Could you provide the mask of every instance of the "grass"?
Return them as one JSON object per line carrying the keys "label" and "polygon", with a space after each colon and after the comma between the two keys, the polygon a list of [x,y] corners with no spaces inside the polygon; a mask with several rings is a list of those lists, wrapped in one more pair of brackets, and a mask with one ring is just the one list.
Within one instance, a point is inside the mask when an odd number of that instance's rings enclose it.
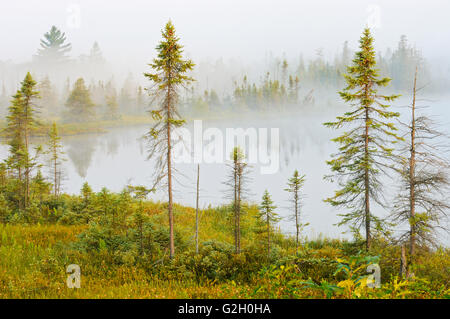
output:
{"label": "grass", "polygon": [[[382,289],[368,289],[358,285],[357,280],[349,275],[341,277],[333,275],[337,265],[350,255],[346,250],[353,249],[350,243],[334,240],[323,240],[304,243],[295,262],[279,260],[271,265],[262,267],[245,281],[196,279],[181,279],[176,276],[162,276],[148,268],[133,264],[116,264],[112,253],[105,251],[89,253],[74,249],[72,243],[76,241],[79,234],[86,230],[88,226],[40,225],[7,225],[0,225],[0,298],[87,298],[91,299],[104,298],[225,298],[229,299],[260,298],[450,298],[450,285],[448,276],[450,269],[450,252],[444,249],[431,252],[423,252],[420,257],[417,280],[405,281],[392,276],[398,269],[395,247],[387,248],[381,245],[375,248],[377,254],[381,256],[380,265],[385,273]],[[232,243],[232,231],[222,209],[209,209],[201,212],[200,237],[202,242],[213,239],[225,242]],[[189,238],[193,233],[195,209],[175,205],[177,231],[184,237]],[[71,264],[78,264],[81,268],[81,289],[69,289],[66,284],[67,276],[66,267]],[[146,202],[146,212],[149,216],[157,216],[162,224],[166,222],[165,207],[163,203]],[[257,235],[249,231],[243,241],[243,246],[247,247],[257,241]],[[247,226],[251,226],[251,222],[256,213],[256,209],[250,208],[243,221]],[[346,265],[354,270],[358,265],[348,261]],[[286,251],[286,256],[292,255],[292,251]],[[278,239],[283,240],[279,233]]]}
{"label": "grass", "polygon": [[[211,208],[200,211],[200,255],[194,254],[193,233],[196,213],[193,208],[175,205],[175,232],[181,244],[177,248],[176,258],[171,261],[162,251],[152,259],[148,256],[128,259],[127,253],[100,248],[91,250],[80,249],[77,245],[89,233],[90,225],[36,224],[0,224],[0,299],[57,298],[118,298],[122,299],[131,298],[224,298],[228,299],[301,298],[450,298],[450,250],[443,248],[436,250],[421,249],[418,255],[414,281],[398,278],[400,248],[377,240],[370,254],[361,254],[359,244],[341,240],[322,238],[302,242],[299,254],[295,256],[293,240],[278,233],[273,234],[273,249],[277,251],[274,259],[268,261],[263,236],[255,230],[257,211],[257,206],[247,207],[241,221],[243,254],[239,255],[229,254],[219,249],[207,250],[207,241],[213,241],[233,247],[233,232],[230,213],[226,207]],[[166,203],[147,201],[142,203],[143,211],[157,227],[167,227]],[[375,263],[380,265],[382,288],[370,289],[365,285],[367,265]],[[81,267],[81,289],[69,289],[66,284],[67,276],[66,267],[75,263]],[[96,238],[87,236],[90,243]]]}
{"label": "grass", "polygon": [[[130,266],[118,266],[110,264],[107,256],[98,255],[94,261],[89,254],[72,251],[65,246],[76,240],[76,236],[86,228],[80,226],[44,225],[29,226],[17,225],[1,225],[0,230],[1,237],[0,246],[0,298],[149,298],[198,298],[211,297],[224,298],[229,295],[231,291],[224,289],[223,285],[199,284],[193,281],[161,280],[142,269]],[[69,289],[66,285],[66,267],[72,263],[79,264],[82,270],[82,289]],[[242,287],[231,289],[236,298],[244,295],[249,290]]]}
{"label": "grass", "polygon": [[[160,298],[197,298],[210,297],[225,298],[230,292],[221,285],[213,285],[207,282],[200,284],[196,281],[162,280],[141,268],[128,265],[116,265],[110,259],[110,255],[100,253],[94,256],[71,249],[70,244],[77,240],[77,236],[85,230],[87,226],[41,225],[7,225],[0,225],[0,298]],[[232,236],[227,234],[228,227],[221,215],[206,211],[202,211],[201,215],[200,236],[203,241],[214,238],[225,241],[232,241]],[[194,226],[194,209],[175,206],[177,224],[182,226],[177,228],[182,235],[187,237]],[[69,289],[66,285],[66,267],[71,264],[79,264],[82,272],[82,289]],[[145,209],[149,215],[158,215],[161,222],[165,222],[166,216],[159,213],[165,206],[160,203],[149,203]],[[241,291],[248,291],[242,286],[238,290],[235,286],[232,290],[236,298],[242,295]],[[247,244],[251,237],[242,243]],[[222,235],[217,238],[218,233]]]}

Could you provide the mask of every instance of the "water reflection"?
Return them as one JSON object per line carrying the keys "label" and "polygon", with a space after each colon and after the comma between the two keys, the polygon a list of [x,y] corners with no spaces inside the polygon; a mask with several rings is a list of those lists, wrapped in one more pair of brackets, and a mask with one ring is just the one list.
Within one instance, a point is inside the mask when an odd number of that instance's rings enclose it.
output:
{"label": "water reflection", "polygon": [[[323,176],[330,173],[325,161],[330,158],[330,154],[336,151],[336,145],[329,140],[337,134],[321,124],[332,119],[336,116],[328,110],[326,115],[317,114],[288,116],[283,118],[277,115],[271,117],[203,122],[203,129],[215,127],[221,130],[224,136],[226,128],[280,128],[280,172],[272,175],[261,175],[259,165],[253,165],[251,176],[251,200],[258,204],[265,189],[269,190],[278,208],[278,213],[284,217],[279,226],[286,232],[293,232],[292,224],[287,217],[291,215],[288,201],[289,197],[285,190],[287,181],[297,168],[301,174],[307,174],[304,189],[305,197],[301,213],[304,222],[309,222],[311,226],[305,232],[310,236],[315,236],[321,233],[335,237],[342,237],[341,232],[346,230],[333,225],[339,221],[337,214],[341,212],[335,210],[322,201],[334,193],[336,186],[323,180]],[[148,161],[144,143],[141,139],[148,129],[147,125],[134,127],[110,129],[108,133],[64,137],[62,141],[69,160],[64,163],[65,175],[63,190],[69,193],[78,193],[85,181],[89,182],[95,191],[100,191],[105,186],[112,191],[120,191],[129,183],[137,185],[152,185],[153,165],[152,161]],[[201,207],[226,203],[223,184],[227,175],[227,168],[225,164],[201,164]],[[180,171],[174,191],[175,201],[187,205],[195,206],[196,164],[177,164],[176,168]],[[441,115],[442,122],[449,121],[449,110],[444,102],[434,105],[432,113]],[[165,200],[165,189],[161,189],[153,196],[153,200]],[[7,146],[0,145],[0,156],[3,160],[7,155]],[[381,216],[389,214],[385,209],[375,212]],[[450,239],[447,235],[443,242],[449,243]],[[409,100],[405,99],[399,105],[407,104]],[[446,126],[447,132],[450,133],[450,126]],[[188,124],[188,128],[192,129],[192,124]],[[385,185],[386,189],[393,185]]]}
{"label": "water reflection", "polygon": [[[252,184],[250,185],[253,202],[258,203],[264,190],[268,189],[279,207],[279,214],[286,216],[290,214],[288,195],[284,190],[287,180],[296,169],[307,175],[305,191],[308,195],[304,205],[303,217],[314,221],[314,228],[310,229],[309,234],[322,232],[339,237],[340,231],[331,224],[337,222],[335,214],[321,200],[332,193],[334,187],[322,181],[322,176],[328,171],[324,161],[333,146],[330,142],[333,133],[320,124],[329,119],[321,116],[304,118],[288,118],[275,121],[269,118],[261,119],[244,119],[237,121],[203,121],[204,130],[213,126],[222,131],[224,136],[226,128],[280,128],[280,172],[272,175],[261,175],[259,164],[253,165],[251,176]],[[84,181],[88,181],[96,192],[105,186],[114,191],[120,191],[128,183],[143,185],[152,185],[153,162],[146,160],[145,144],[140,138],[147,130],[148,126],[114,129],[102,135],[86,135],[62,138],[69,160],[66,164],[68,178],[65,182],[64,190],[70,193],[78,193]],[[226,202],[223,183],[227,175],[226,164],[201,164],[201,197],[203,206],[221,204]],[[188,205],[195,205],[195,165],[191,164],[177,164],[176,168],[180,171],[174,191],[176,202]],[[154,200],[166,200],[163,188],[154,195]],[[294,230],[289,220],[281,221],[281,226],[288,231]],[[189,130],[193,125],[188,125]]]}
{"label": "water reflection", "polygon": [[[86,178],[87,176],[88,170],[92,163],[92,158],[97,146],[98,141],[98,137],[94,135],[90,135],[88,136],[76,136],[65,138],[63,141],[67,156],[70,160],[74,167],[79,177]],[[70,181],[71,176],[67,177]]]}

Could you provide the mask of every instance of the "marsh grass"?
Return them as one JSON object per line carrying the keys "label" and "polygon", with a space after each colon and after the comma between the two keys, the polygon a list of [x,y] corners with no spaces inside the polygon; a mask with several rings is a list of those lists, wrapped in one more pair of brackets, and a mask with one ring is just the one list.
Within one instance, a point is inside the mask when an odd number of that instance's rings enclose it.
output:
{"label": "marsh grass", "polygon": [[[90,225],[32,224],[0,224],[0,298],[172,298],[333,298],[450,298],[450,253],[448,249],[420,250],[414,280],[398,279],[399,261],[399,248],[380,241],[375,244],[371,253],[379,262],[382,272],[382,289],[368,289],[364,284],[366,262],[374,258],[360,252],[358,243],[320,237],[303,243],[295,256],[295,241],[275,231],[274,242],[274,257],[269,260],[266,255],[264,240],[256,229],[258,212],[256,206],[247,206],[243,219],[243,253],[238,256],[233,253],[233,234],[230,224],[228,207],[208,208],[200,212],[200,255],[195,255],[194,236],[195,212],[193,208],[174,205],[176,231],[180,241],[175,260],[170,261],[162,251],[157,262],[146,256],[127,262],[118,262],[116,252],[105,249],[89,251],[79,250],[77,244],[88,231]],[[148,201],[143,203],[144,211],[158,226],[167,224],[166,203]],[[78,264],[81,269],[81,289],[69,289],[66,285],[67,276],[66,267],[71,264]],[[338,266],[349,270],[337,273]]]}

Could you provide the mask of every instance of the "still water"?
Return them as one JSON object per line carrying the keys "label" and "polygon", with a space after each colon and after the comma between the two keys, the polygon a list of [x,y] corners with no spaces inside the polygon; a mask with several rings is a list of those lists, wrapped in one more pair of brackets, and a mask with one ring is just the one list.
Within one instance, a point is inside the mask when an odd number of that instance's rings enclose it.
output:
{"label": "still water", "polygon": [[[251,165],[248,185],[249,193],[247,197],[250,202],[259,203],[263,193],[267,189],[278,207],[277,211],[283,218],[278,226],[286,233],[294,233],[293,222],[288,218],[291,214],[289,195],[285,190],[287,182],[296,168],[307,177],[303,190],[301,213],[302,222],[311,224],[304,231],[309,238],[321,235],[344,238],[349,236],[342,233],[347,229],[335,225],[339,220],[338,213],[342,213],[322,201],[332,195],[337,186],[323,180],[323,176],[331,172],[325,162],[336,149],[336,145],[329,140],[337,134],[321,124],[332,119],[343,109],[305,115],[285,116],[266,116],[259,118],[255,117],[238,120],[203,121],[203,128],[217,128],[225,133],[226,128],[279,128],[280,152],[280,164],[278,172],[274,174],[261,174],[258,164]],[[64,164],[64,172],[63,191],[77,195],[83,183],[88,182],[96,192],[105,187],[112,191],[121,191],[127,184],[152,186],[154,162],[147,159],[146,143],[141,138],[148,130],[148,125],[111,129],[105,134],[89,134],[62,138],[67,160]],[[217,205],[230,202],[226,195],[227,187],[224,183],[228,179],[229,168],[225,162],[200,165],[200,206]],[[177,170],[174,197],[175,202],[195,207],[195,193],[197,164],[175,164]],[[443,125],[442,128],[449,134],[450,112],[445,99],[433,102],[431,112],[435,114]],[[395,180],[386,180],[385,188],[389,196],[395,193]],[[166,200],[163,188],[150,197],[155,200]],[[7,147],[0,144],[0,159],[7,157]],[[442,235],[442,242],[448,246],[450,242],[450,236]],[[383,215],[388,213],[379,208],[377,214]],[[188,129],[192,130],[192,125],[187,125]],[[407,104],[408,100],[404,100],[402,104]]]}

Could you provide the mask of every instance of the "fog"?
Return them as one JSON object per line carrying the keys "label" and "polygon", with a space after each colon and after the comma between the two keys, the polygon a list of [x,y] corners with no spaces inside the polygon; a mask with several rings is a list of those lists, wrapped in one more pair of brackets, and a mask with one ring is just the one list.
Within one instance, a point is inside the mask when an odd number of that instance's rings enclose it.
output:
{"label": "fog", "polygon": [[[13,93],[24,72],[31,70],[40,78],[50,74],[50,79],[58,89],[62,89],[62,82],[69,78],[73,81],[79,77],[84,77],[87,82],[114,80],[119,87],[132,74],[135,82],[142,86],[146,84],[143,75],[155,54],[155,47],[160,39],[160,31],[169,18],[173,21],[185,47],[185,52],[197,65],[195,76],[198,90],[215,89],[221,96],[231,92],[234,82],[247,75],[252,82],[260,81],[265,72],[272,71],[270,64],[277,60],[286,59],[293,69],[301,57],[307,61],[320,56],[325,61],[333,62],[343,49],[343,45],[346,40],[351,51],[356,50],[361,30],[368,25],[372,28],[376,40],[375,45],[378,52],[385,53],[396,48],[402,35],[406,35],[411,46],[421,52],[434,76],[433,82],[447,87],[450,73],[450,65],[447,58],[450,52],[450,44],[444,40],[450,38],[450,23],[447,17],[450,5],[446,0],[419,1],[365,1],[357,0],[335,1],[331,0],[307,1],[270,0],[252,1],[210,1],[192,0],[188,5],[182,0],[161,2],[138,0],[123,1],[87,0],[35,1],[18,0],[0,2],[0,38],[2,42],[0,53],[0,85],[5,86],[8,96]],[[29,65],[40,46],[40,41],[53,25],[65,33],[72,48],[67,57],[77,61],[89,54],[93,44],[97,41],[107,64],[106,71],[95,74],[92,67],[73,66],[58,76],[37,70]]]}
{"label": "fog", "polygon": [[450,45],[446,39],[450,38],[450,22],[447,16],[450,9],[450,4],[447,0],[377,1],[348,0],[344,1],[324,0],[315,1],[271,0],[247,1],[210,1],[192,0],[187,6],[186,1],[161,1],[133,0],[125,1],[88,0],[56,1],[44,0],[36,1],[19,0],[15,1],[0,1],[0,37],[2,41],[0,60],[12,60],[17,63],[27,62],[39,47],[39,39],[54,25],[64,31],[73,47],[71,56],[75,57],[88,52],[94,42],[98,41],[108,60],[124,72],[141,70],[154,54],[154,48],[159,40],[161,28],[168,19],[172,19],[179,32],[188,54],[198,62],[209,59],[215,60],[221,57],[225,59],[235,58],[246,64],[261,61],[270,51],[275,55],[286,54],[291,57],[297,57],[300,52],[307,57],[313,56],[318,48],[323,48],[326,57],[330,58],[341,48],[344,41],[350,40],[350,47],[355,48],[362,28],[369,22],[375,23],[376,49],[383,51],[390,47],[395,47],[401,34],[406,34],[412,44],[421,49],[426,57],[439,62],[449,55]]}

